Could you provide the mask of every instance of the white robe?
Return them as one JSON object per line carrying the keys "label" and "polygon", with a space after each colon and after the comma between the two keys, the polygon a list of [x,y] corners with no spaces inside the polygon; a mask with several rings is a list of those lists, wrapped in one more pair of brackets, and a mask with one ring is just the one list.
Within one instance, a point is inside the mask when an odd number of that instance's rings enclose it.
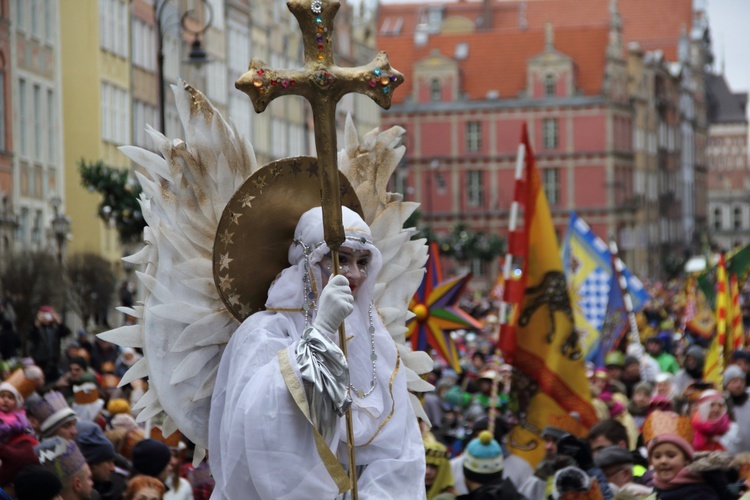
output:
{"label": "white robe", "polygon": [[[291,395],[282,373],[279,352],[287,350],[287,358],[297,380],[302,384],[295,358],[295,350],[301,334],[297,322],[299,313],[261,312],[249,317],[233,336],[226,348],[219,367],[211,409],[209,437],[209,461],[216,483],[212,499],[242,499],[295,500],[305,498],[325,500],[336,498],[339,490],[328,471],[314,442],[314,431]],[[378,352],[378,376],[393,381],[389,388],[380,383],[372,395],[361,400],[355,395],[353,407],[354,437],[357,465],[366,466],[358,481],[358,492],[360,500],[391,499],[416,500],[425,498],[424,476],[425,472],[424,449],[417,420],[408,399],[404,370],[393,371],[398,362],[396,346],[390,341],[391,352]],[[329,447],[343,464],[347,462],[345,419],[341,418],[336,432]],[[366,387],[371,368],[362,360],[350,359],[350,371],[355,387]],[[369,352],[369,339],[364,335],[356,335],[350,343],[365,342],[358,351]]]}

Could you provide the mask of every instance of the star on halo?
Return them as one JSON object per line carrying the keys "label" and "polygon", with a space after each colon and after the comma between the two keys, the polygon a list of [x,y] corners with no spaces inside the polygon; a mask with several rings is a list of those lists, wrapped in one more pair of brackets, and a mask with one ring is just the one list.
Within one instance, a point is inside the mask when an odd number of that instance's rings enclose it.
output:
{"label": "star on halo", "polygon": [[238,220],[242,215],[242,213],[234,212],[230,212],[231,222],[238,225]]}
{"label": "star on halo", "polygon": [[220,238],[223,245],[226,245],[233,244],[233,240],[234,233],[230,233],[228,229],[226,229]]}
{"label": "star on halo", "polygon": [[250,315],[251,309],[248,304],[244,303],[242,305],[241,303],[237,311],[241,316],[246,317]]}
{"label": "star on halo", "polygon": [[253,208],[251,203],[255,198],[255,196],[251,196],[249,193],[245,193],[247,194],[244,194],[240,201],[241,201],[243,209],[245,207]]}
{"label": "star on halo", "polygon": [[225,270],[223,269],[228,268],[229,264],[234,260],[230,258],[228,253],[224,253],[226,254],[222,254],[220,261],[220,271]]}
{"label": "star on halo", "polygon": [[235,278],[232,278],[228,275],[224,276],[220,276],[220,288],[224,291],[225,291],[230,288],[231,288],[231,284],[234,279]]}
{"label": "star on halo", "polygon": [[240,304],[239,297],[240,296],[234,293],[228,297],[228,302],[235,307],[239,306]]}

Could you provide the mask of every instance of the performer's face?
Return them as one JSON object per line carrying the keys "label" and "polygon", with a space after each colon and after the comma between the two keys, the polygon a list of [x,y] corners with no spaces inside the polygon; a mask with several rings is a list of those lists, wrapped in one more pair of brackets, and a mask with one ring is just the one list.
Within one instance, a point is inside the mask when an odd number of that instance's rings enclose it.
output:
{"label": "performer's face", "polygon": [[[357,291],[368,275],[368,270],[371,258],[371,253],[367,250],[359,251],[344,247],[340,247],[339,252],[340,273],[348,279],[352,294],[356,297]],[[330,256],[325,256],[321,263],[323,287],[327,284],[329,278],[332,273],[332,262]]]}

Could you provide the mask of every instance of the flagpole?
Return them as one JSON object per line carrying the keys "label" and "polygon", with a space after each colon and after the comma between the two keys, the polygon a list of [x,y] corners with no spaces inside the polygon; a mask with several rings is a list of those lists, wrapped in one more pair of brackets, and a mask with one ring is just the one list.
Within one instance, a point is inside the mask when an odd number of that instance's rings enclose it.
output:
{"label": "flagpole", "polygon": [[624,264],[619,257],[618,247],[615,241],[611,239],[609,247],[612,258],[613,270],[623,297],[623,301],[628,318],[630,327],[629,334],[629,342],[632,346],[634,344],[638,346],[638,356],[643,355],[644,351],[641,341],[635,314],[627,280],[623,273],[624,268]]}

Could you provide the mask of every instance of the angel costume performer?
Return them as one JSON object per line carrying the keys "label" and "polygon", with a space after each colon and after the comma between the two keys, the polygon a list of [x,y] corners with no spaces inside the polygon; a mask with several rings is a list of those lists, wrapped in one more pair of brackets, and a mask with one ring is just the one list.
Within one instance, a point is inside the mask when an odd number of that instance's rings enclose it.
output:
{"label": "angel costume performer", "polygon": [[[301,215],[288,255],[290,266],[271,284],[265,310],[254,314],[244,321],[229,342],[220,363],[211,405],[209,428],[209,461],[217,485],[212,498],[247,499],[336,499],[340,489],[334,477],[348,459],[344,411],[351,397],[359,499],[425,499],[424,474],[424,450],[418,422],[408,398],[406,376],[394,341],[388,333],[372,303],[375,281],[383,263],[380,251],[373,245],[369,227],[354,211],[342,208],[346,240],[341,249],[342,276],[333,277],[324,288],[330,268],[330,251],[325,243],[321,208],[314,208]],[[345,317],[349,367],[338,346],[336,330]],[[357,260],[369,251],[369,260]],[[360,275],[352,282],[351,273]]]}

